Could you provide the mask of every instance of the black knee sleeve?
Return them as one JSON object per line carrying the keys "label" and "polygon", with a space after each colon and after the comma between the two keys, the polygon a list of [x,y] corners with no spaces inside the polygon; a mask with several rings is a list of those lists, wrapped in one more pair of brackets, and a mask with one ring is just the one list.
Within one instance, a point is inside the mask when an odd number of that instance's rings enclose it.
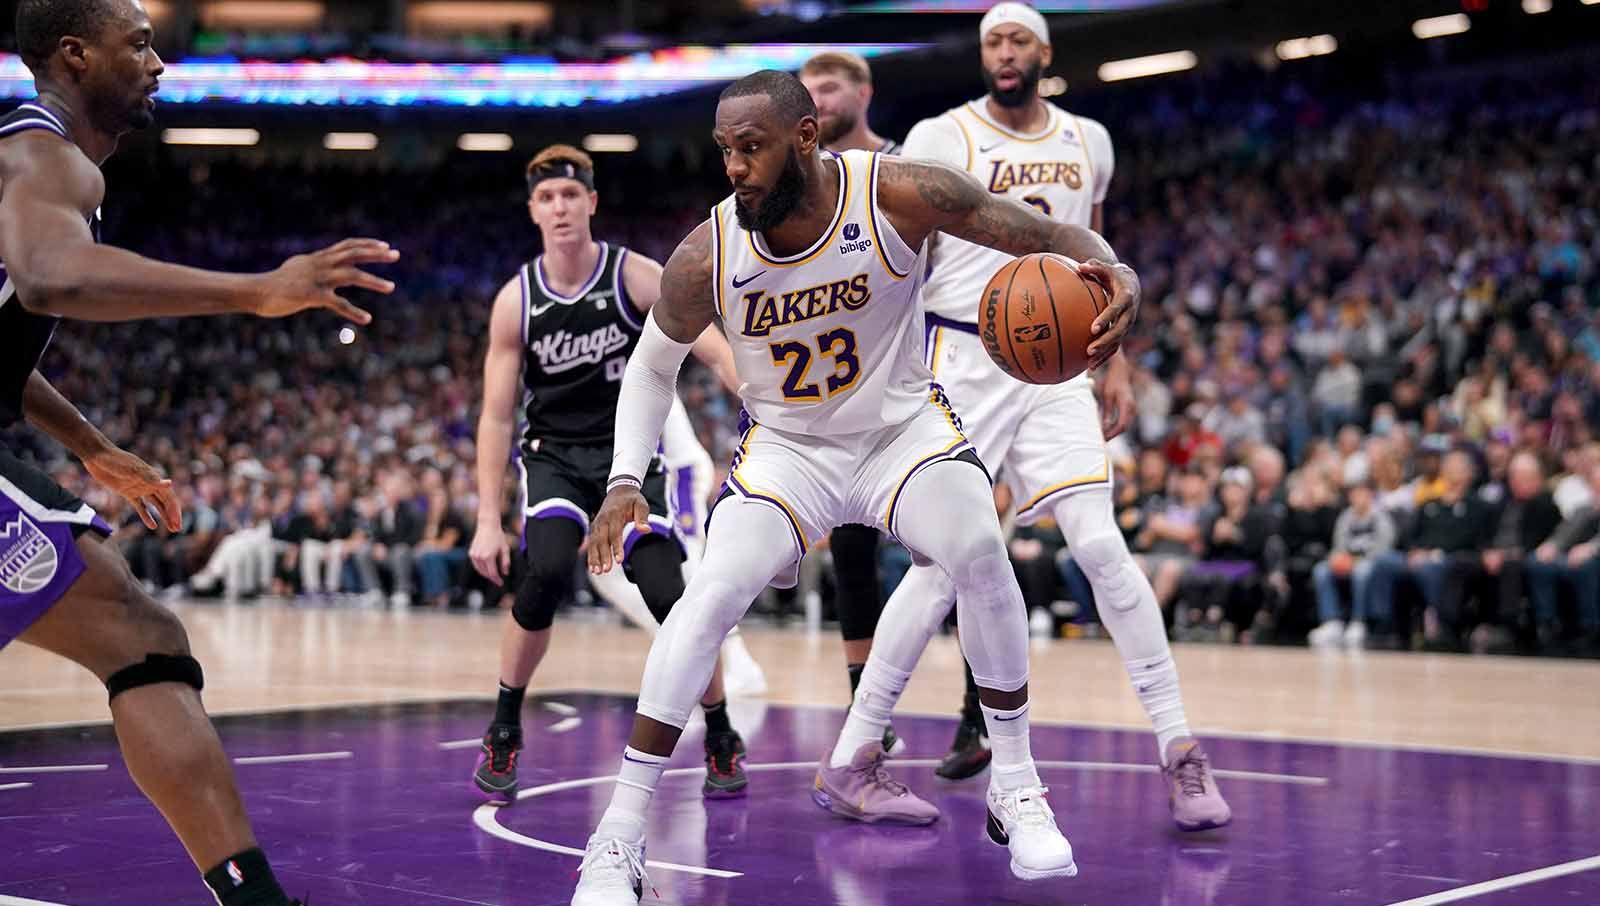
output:
{"label": "black knee sleeve", "polygon": [[573,597],[577,553],[583,535],[581,526],[573,520],[565,518],[530,519],[526,527],[525,571],[513,601],[512,616],[522,629],[532,632],[547,630],[552,626],[556,609]]}
{"label": "black knee sleeve", "polygon": [[202,691],[204,683],[202,667],[193,657],[184,655],[147,654],[143,661],[117,671],[106,680],[109,698],[114,700],[118,695],[131,689],[154,684],[173,682],[186,684],[198,691]]}
{"label": "black knee sleeve", "polygon": [[878,556],[879,534],[876,529],[862,525],[842,525],[833,530],[830,537],[830,545],[837,581],[837,612],[844,641],[854,641],[872,638],[883,606],[879,581]]}
{"label": "black knee sleeve", "polygon": [[626,577],[637,586],[649,610],[658,622],[664,622],[673,605],[682,597],[685,587],[682,571],[683,553],[676,540],[668,535],[653,533],[640,538],[635,544],[624,566]]}

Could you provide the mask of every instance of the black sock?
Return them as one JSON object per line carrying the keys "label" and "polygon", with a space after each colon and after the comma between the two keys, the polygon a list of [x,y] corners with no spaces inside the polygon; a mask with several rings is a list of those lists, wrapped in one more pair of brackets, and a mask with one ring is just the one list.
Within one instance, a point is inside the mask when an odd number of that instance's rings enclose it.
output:
{"label": "black sock", "polygon": [[864,664],[848,664],[847,669],[849,676],[850,685],[852,700],[859,686],[860,681],[864,668]]}
{"label": "black sock", "polygon": [[713,705],[702,705],[706,724],[707,736],[732,732],[727,710],[727,703],[725,699]]}
{"label": "black sock", "polygon": [[204,874],[205,883],[212,889],[222,906],[287,906],[289,899],[274,877],[264,853],[258,848],[253,848],[232,856]]}
{"label": "black sock", "polygon": [[527,687],[511,688],[502,683],[499,686],[499,692],[494,723],[499,724],[505,724],[520,727],[520,715]]}
{"label": "black sock", "polygon": [[964,663],[966,689],[962,711],[963,719],[974,722],[981,727],[983,723],[978,690],[970,665]]}

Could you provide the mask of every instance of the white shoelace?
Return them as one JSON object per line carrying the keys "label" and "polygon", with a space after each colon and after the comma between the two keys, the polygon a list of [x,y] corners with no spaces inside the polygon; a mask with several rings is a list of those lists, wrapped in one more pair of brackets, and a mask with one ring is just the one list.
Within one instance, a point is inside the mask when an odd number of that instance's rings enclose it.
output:
{"label": "white shoelace", "polygon": [[1055,825],[1053,812],[1044,796],[1049,788],[1042,786],[1028,786],[1002,792],[997,799],[997,803],[1006,816],[1017,825],[1036,827]]}
{"label": "white shoelace", "polygon": [[[642,853],[638,847],[618,838],[612,838],[591,843],[587,848],[579,870],[583,878],[602,883],[621,880],[631,892],[637,886],[649,886]],[[599,874],[590,875],[591,869],[597,869]]]}

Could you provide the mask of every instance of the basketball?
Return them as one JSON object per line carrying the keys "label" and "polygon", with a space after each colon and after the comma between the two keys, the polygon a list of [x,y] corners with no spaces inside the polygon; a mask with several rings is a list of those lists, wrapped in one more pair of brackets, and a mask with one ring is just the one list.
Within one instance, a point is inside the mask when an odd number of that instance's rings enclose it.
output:
{"label": "basketball", "polygon": [[1095,279],[1085,277],[1066,259],[1050,253],[1038,253],[1016,259],[995,272],[982,293],[978,320],[984,345],[993,361],[1010,376],[1032,384],[1058,384],[1082,374],[1087,368],[1091,328],[1095,318],[1109,306],[1110,293]]}

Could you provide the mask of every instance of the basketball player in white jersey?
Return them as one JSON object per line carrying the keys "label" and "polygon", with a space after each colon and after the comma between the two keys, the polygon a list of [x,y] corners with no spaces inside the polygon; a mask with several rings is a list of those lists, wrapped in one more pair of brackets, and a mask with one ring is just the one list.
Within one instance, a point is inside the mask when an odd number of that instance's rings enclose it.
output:
{"label": "basketball player in white jersey", "polygon": [[[1127,363],[1117,354],[1105,367],[1060,385],[1032,386],[1008,378],[983,351],[971,304],[1009,254],[942,234],[931,250],[931,271],[923,295],[929,324],[929,365],[959,411],[984,464],[1002,472],[1016,500],[1019,524],[1052,517],[1092,584],[1100,617],[1120,651],[1135,691],[1153,723],[1174,821],[1186,831],[1227,825],[1232,815],[1216,786],[1206,757],[1189,730],[1162,615],[1150,584],[1134,562],[1113,517],[1111,471],[1103,437],[1119,434],[1134,415]],[[1098,228],[1113,164],[1110,136],[1098,122],[1073,115],[1037,96],[1038,77],[1052,59],[1045,19],[1031,7],[1007,1],[992,8],[980,24],[982,67],[989,94],[915,126],[906,139],[905,156],[943,161],[971,173],[993,194],[1026,202],[1056,222]],[[908,673],[957,598],[957,590],[937,569],[914,565],[885,606],[866,675],[879,666],[894,677]],[[876,726],[866,714],[852,714],[831,759],[836,763]],[[968,716],[941,773],[949,777],[952,758],[975,744],[983,726]],[[958,760],[976,773],[987,758]],[[1097,389],[1105,408],[1096,407]]]}
{"label": "basketball player in white jersey", "polygon": [[[1020,254],[1050,250],[1075,260],[1116,259],[1093,231],[1051,221],[1026,206],[993,195],[953,168],[855,150],[836,155],[820,151],[815,103],[795,76],[766,69],[723,90],[713,133],[734,191],[674,252],[622,386],[609,490],[587,541],[591,571],[609,570],[622,558],[624,530],[647,531],[650,513],[641,486],[674,393],[677,370],[702,331],[719,319],[732,347],[746,413],[744,438],[710,522],[705,559],[651,646],[633,728],[612,799],[585,853],[573,906],[637,906],[644,882],[646,809],[725,635],[769,582],[793,582],[795,566],[813,540],[838,525],[853,522],[879,526],[950,577],[966,620],[962,644],[976,674],[995,755],[987,800],[989,836],[1009,849],[1013,874],[1028,881],[1076,874],[1070,845],[1057,827],[1029,750],[1026,618],[985,473],[924,362],[919,300],[925,239],[937,229]],[[938,811],[886,775],[879,723],[879,736],[863,744],[848,766],[818,771],[818,801],[867,819],[929,823]],[[1127,266],[1086,263],[1080,267],[1114,287],[1111,306],[1097,319],[1091,360],[1103,364],[1137,315],[1138,280]],[[883,720],[908,675],[888,677],[864,678],[852,708]]]}

